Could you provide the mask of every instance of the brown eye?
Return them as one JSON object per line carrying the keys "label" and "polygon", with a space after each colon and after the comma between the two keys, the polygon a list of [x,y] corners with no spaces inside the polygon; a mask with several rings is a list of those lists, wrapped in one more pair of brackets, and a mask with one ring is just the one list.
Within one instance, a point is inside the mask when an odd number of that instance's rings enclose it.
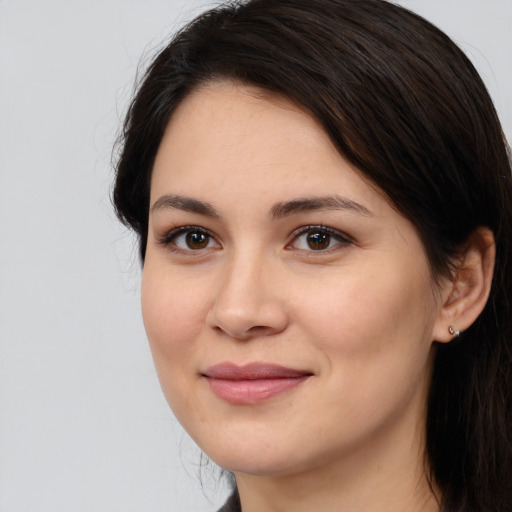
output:
{"label": "brown eye", "polygon": [[307,235],[307,244],[310,249],[315,250],[321,250],[329,247],[331,240],[331,235],[327,233],[321,232],[312,232]]}
{"label": "brown eye", "polygon": [[328,227],[320,226],[309,226],[297,230],[295,237],[287,249],[297,249],[302,251],[317,252],[332,250],[337,248],[341,249],[352,244],[351,239],[339,231]]}
{"label": "brown eye", "polygon": [[185,241],[188,248],[194,250],[204,249],[208,246],[210,239],[209,235],[202,232],[192,231],[185,234]]}
{"label": "brown eye", "polygon": [[189,253],[213,249],[220,249],[221,247],[216,241],[214,237],[206,230],[200,227],[190,226],[185,226],[174,230],[163,237],[160,243],[164,246],[172,250],[176,250],[180,252],[189,252]]}

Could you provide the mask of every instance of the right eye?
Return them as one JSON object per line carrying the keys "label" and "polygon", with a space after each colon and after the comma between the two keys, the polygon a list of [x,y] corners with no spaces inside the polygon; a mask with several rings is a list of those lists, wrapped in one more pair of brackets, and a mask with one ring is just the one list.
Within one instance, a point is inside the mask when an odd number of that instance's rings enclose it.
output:
{"label": "right eye", "polygon": [[195,252],[215,248],[220,248],[219,244],[214,239],[208,231],[202,228],[194,226],[187,226],[183,227],[177,228],[166,234],[160,242],[163,245],[180,252]]}

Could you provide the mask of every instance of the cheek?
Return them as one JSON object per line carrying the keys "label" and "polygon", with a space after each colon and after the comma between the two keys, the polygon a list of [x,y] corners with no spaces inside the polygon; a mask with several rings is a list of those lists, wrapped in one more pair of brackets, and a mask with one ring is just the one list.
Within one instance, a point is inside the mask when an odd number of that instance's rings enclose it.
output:
{"label": "cheek", "polygon": [[362,436],[384,422],[399,417],[410,408],[408,404],[415,403],[416,411],[421,411],[429,381],[431,343],[428,333],[430,321],[427,311],[432,306],[425,303],[425,296],[431,291],[413,279],[405,279],[396,273],[387,273],[385,279],[371,278],[346,280],[338,292],[329,293],[317,301],[311,300],[304,302],[301,313],[304,329],[309,329],[309,337],[323,355],[326,387],[324,409],[332,415],[331,423],[340,426],[350,424],[343,433],[349,438],[353,434]]}
{"label": "cheek", "polygon": [[143,320],[156,368],[165,391],[167,386],[167,381],[172,382],[168,375],[173,375],[173,379],[179,378],[179,370],[186,365],[190,366],[194,345],[192,341],[204,327],[206,301],[203,294],[198,292],[188,281],[184,282],[179,276],[169,275],[168,271],[159,271],[148,264],[143,270],[141,299]]}
{"label": "cheek", "polygon": [[299,313],[297,317],[302,319],[304,328],[309,330],[313,341],[329,360],[334,372],[339,362],[349,362],[349,368],[343,368],[343,373],[352,375],[362,370],[375,375],[379,372],[390,375],[399,369],[407,373],[407,365],[413,365],[415,370],[425,364],[431,344],[431,335],[436,309],[428,277],[421,271],[415,276],[394,268],[389,268],[377,274],[368,272],[357,275],[351,274],[337,280],[338,286],[331,285],[335,280],[331,278],[331,284],[324,287],[315,285],[317,289],[329,290],[328,293],[317,293],[301,294],[297,302]]}
{"label": "cheek", "polygon": [[[204,293],[199,293],[198,288],[191,285],[190,280],[184,280],[182,276],[170,274],[168,268],[161,268],[146,261],[143,273],[141,296],[143,320],[154,363],[163,393],[169,405],[181,422],[190,416],[197,407],[197,400],[195,400],[195,385],[198,379],[193,378],[197,362],[196,346],[194,340],[203,328],[205,319],[205,302]],[[200,411],[194,413],[200,416]]]}

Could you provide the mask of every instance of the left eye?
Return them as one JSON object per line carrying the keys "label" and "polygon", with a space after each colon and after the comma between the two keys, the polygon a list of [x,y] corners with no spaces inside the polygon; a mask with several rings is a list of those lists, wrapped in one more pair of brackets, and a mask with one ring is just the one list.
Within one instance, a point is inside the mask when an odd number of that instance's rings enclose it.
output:
{"label": "left eye", "polygon": [[172,233],[166,237],[165,244],[167,245],[171,245],[180,250],[187,251],[197,251],[207,249],[214,247],[218,247],[218,245],[210,234],[202,229],[196,228],[187,228],[185,229],[181,229]]}
{"label": "left eye", "polygon": [[298,234],[297,234],[290,245],[290,247],[301,250],[312,251],[324,251],[339,245],[346,245],[350,243],[347,237],[336,231],[326,228],[312,227]]}

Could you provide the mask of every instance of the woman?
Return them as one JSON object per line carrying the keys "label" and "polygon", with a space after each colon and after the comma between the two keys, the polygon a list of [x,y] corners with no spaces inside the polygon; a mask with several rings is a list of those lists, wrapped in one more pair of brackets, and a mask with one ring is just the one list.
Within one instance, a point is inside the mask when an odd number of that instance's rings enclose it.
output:
{"label": "woman", "polygon": [[236,476],[236,491],[224,510],[284,510],[502,511],[511,509],[511,296],[512,178],[506,143],[490,98],[471,63],[446,36],[423,19],[398,6],[379,0],[253,0],[230,3],[205,13],[179,33],[152,63],[128,112],[113,197],[119,217],[138,233],[143,264],[142,297],[143,316],[162,388],[177,418],[209,457]]}

